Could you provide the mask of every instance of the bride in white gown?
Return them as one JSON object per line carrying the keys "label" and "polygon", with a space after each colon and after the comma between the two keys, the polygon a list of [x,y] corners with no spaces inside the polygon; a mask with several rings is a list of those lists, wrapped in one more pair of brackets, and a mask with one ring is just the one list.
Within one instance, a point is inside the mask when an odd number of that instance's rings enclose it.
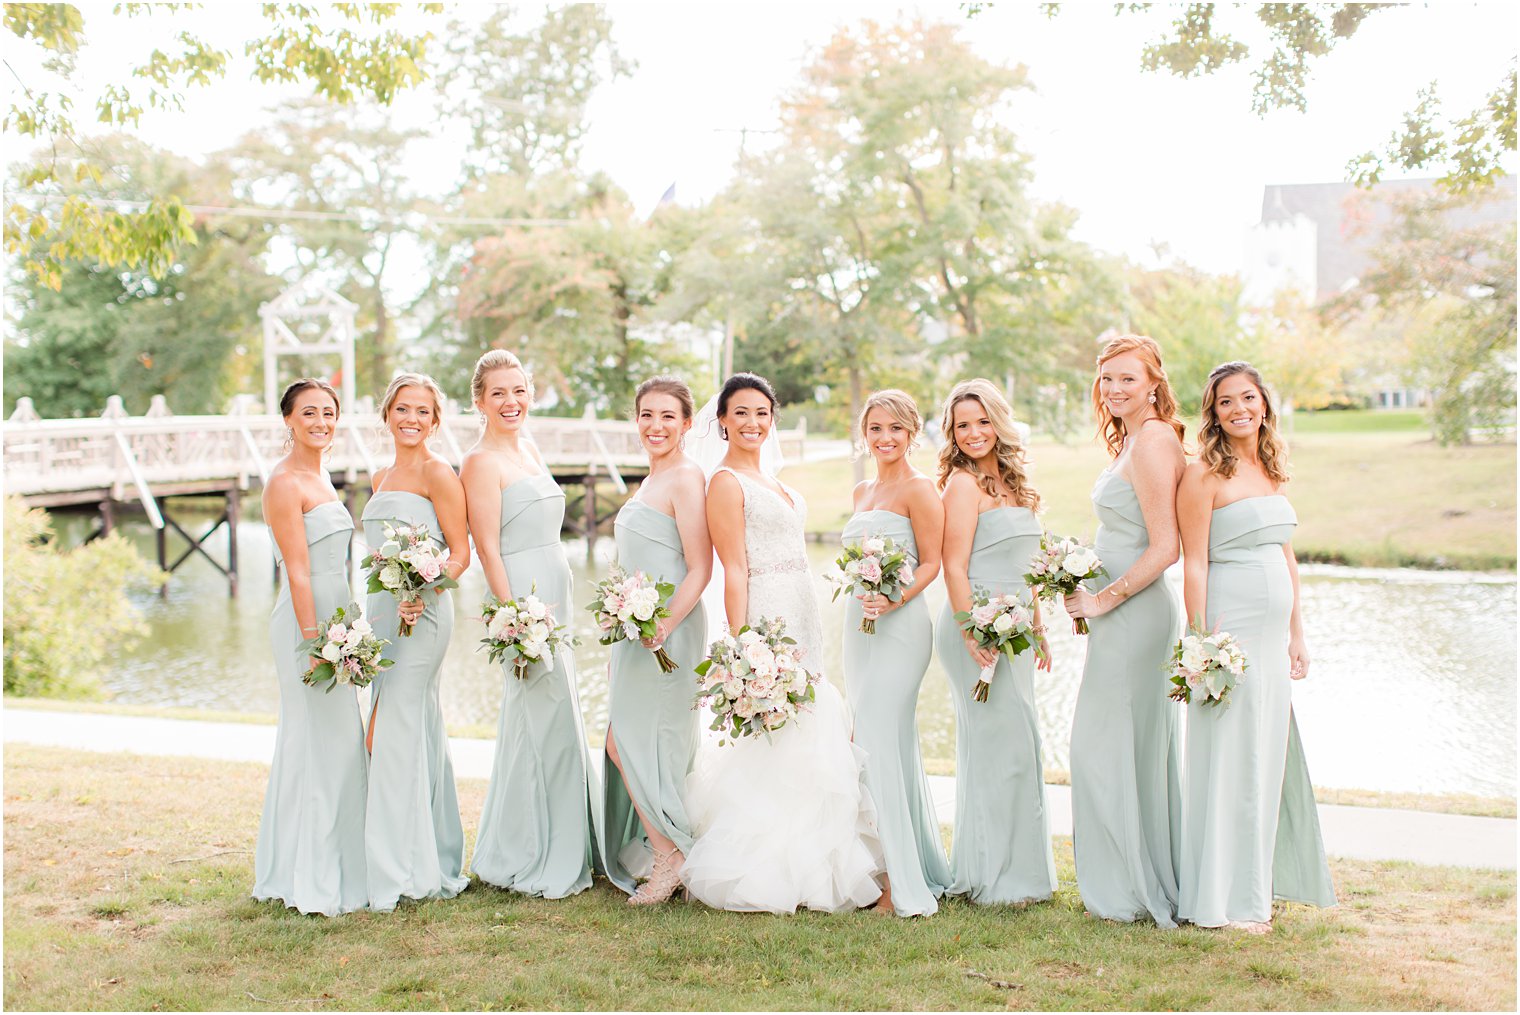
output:
{"label": "bride in white gown", "polygon": [[[812,708],[768,738],[747,738],[721,747],[705,741],[688,782],[686,804],[695,835],[680,876],[694,896],[711,907],[737,911],[793,912],[799,907],[833,912],[869,906],[881,897],[884,866],[875,832],[874,809],[862,778],[862,755],[851,742],[848,714],[839,692],[825,679],[818,684]],[[802,534],[805,508],[799,495],[763,472],[760,451],[771,429],[775,402],[768,381],[743,373],[728,380],[718,400],[717,425],[727,442],[727,453],[710,478],[707,513],[714,545],[723,566],[723,611],[732,630],[766,617],[781,618],[801,649],[805,668],[822,673],[821,626]]]}

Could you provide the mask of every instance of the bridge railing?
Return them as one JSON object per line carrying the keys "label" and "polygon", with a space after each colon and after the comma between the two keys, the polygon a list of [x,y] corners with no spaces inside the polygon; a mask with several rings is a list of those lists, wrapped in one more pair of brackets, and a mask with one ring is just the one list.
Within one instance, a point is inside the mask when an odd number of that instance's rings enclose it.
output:
{"label": "bridge railing", "polygon": [[[22,495],[108,489],[116,499],[138,499],[128,492],[136,483],[156,487],[195,482],[236,480],[241,487],[266,478],[268,470],[284,454],[285,426],[278,415],[162,416],[7,421],[3,427],[3,460],[6,490]],[[599,473],[642,467],[646,463],[632,422],[536,416],[527,429],[552,470],[582,469]],[[356,413],[340,417],[337,438],[326,462],[333,473],[366,474],[392,457],[391,438],[375,414]],[[450,432],[437,435],[430,443],[439,454],[457,467],[463,451],[473,445],[481,430],[477,416],[455,416],[444,422]],[[801,461],[804,432],[795,430],[779,434],[787,462]]]}

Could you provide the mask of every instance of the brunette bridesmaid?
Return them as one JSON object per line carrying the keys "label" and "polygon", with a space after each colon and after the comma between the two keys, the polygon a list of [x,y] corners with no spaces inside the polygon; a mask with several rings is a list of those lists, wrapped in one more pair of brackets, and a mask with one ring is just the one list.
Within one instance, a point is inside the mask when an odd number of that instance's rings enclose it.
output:
{"label": "brunette bridesmaid", "polygon": [[[693,830],[682,798],[698,742],[698,716],[691,706],[697,679],[692,669],[705,655],[705,618],[700,599],[712,572],[712,550],[705,517],[705,475],[684,453],[684,436],[693,423],[693,398],[685,382],[659,376],[642,383],[635,396],[635,417],[641,443],[649,459],[649,474],[619,512],[614,526],[618,560],[626,570],[675,585],[669,617],[659,621],[657,636],[646,644],[622,641],[612,646],[609,673],[609,725],[606,742],[603,851],[610,879],[637,905],[664,902],[675,892]],[[663,647],[678,668],[663,674],[651,649]],[[646,873],[649,879],[635,890],[635,875]]]}
{"label": "brunette bridesmaid", "polygon": [[[485,883],[535,896],[558,899],[585,890],[591,883],[595,844],[592,777],[578,699],[573,657],[567,647],[549,664],[532,666],[524,680],[514,677],[511,664],[503,662],[504,693],[496,741],[496,753],[471,868]],[[522,434],[532,402],[531,378],[515,354],[493,349],[478,360],[472,380],[473,402],[485,421],[484,433],[462,462],[461,477],[466,495],[470,531],[491,593],[505,600],[535,592],[549,607],[557,624],[572,623],[571,572],[560,540],[565,504],[563,492],[548,471],[535,445]]]}
{"label": "brunette bridesmaid", "polygon": [[1127,334],[1110,340],[1100,355],[1091,395],[1100,435],[1112,460],[1093,486],[1092,501],[1100,523],[1094,547],[1107,573],[1065,599],[1070,617],[1089,619],[1086,662],[1074,714],[1070,753],[1075,856],[1078,887],[1089,914],[1126,923],[1147,916],[1162,928],[1175,927],[1181,801],[1178,709],[1165,695],[1169,687],[1163,671],[1182,629],[1180,607],[1163,574],[1180,556],[1175,500],[1185,461],[1181,439],[1185,431],[1154,339]]}
{"label": "brunette bridesmaid", "polygon": [[[1015,903],[1049,899],[1056,887],[1033,679],[1035,666],[1048,670],[1051,663],[1037,600],[1033,603],[1039,660],[1028,650],[1013,662],[968,640],[953,617],[955,612],[969,610],[974,589],[994,594],[1029,593],[1023,577],[1040,546],[1039,495],[1028,480],[1025,451],[1007,402],[989,381],[978,378],[958,384],[947,399],[941,424],[946,441],[940,453],[938,480],[946,513],[942,563],[948,597],[937,626],[936,646],[950,682],[957,721],[957,805],[950,861],[952,878],[948,893],[964,895],[976,903]],[[983,666],[996,666],[986,702],[971,697]]]}
{"label": "brunette bridesmaid", "polygon": [[263,494],[263,515],[273,534],[282,584],[270,621],[270,635],[280,693],[279,724],[255,853],[254,898],[278,900],[302,912],[332,916],[365,908],[367,902],[365,844],[366,762],[363,731],[355,688],[344,684],[328,690],[302,682],[314,661],[298,650],[300,642],[317,634],[317,624],[351,602],[348,562],[353,522],[323,469],[322,456],[335,437],[339,413],[339,396],[327,382],[306,378],[292,383],[281,396],[280,409],[289,434],[290,452],[273,468]]}
{"label": "brunette bridesmaid", "polygon": [[1183,548],[1187,616],[1238,638],[1248,667],[1224,708],[1190,702],[1184,779],[1179,919],[1205,927],[1231,926],[1254,933],[1269,932],[1274,897],[1328,907],[1336,902],[1318,825],[1317,809],[1292,708],[1290,682],[1308,676],[1310,661],[1304,638],[1298,570],[1291,543],[1297,515],[1281,489],[1288,479],[1287,450],[1279,435],[1270,392],[1257,370],[1245,362],[1230,362],[1214,369],[1203,392],[1199,458],[1187,467],[1177,498]]}
{"label": "brunette bridesmaid", "polygon": [[[377,634],[391,642],[385,654],[395,662],[374,681],[369,737],[370,752],[366,840],[370,908],[392,910],[400,899],[451,898],[469,884],[462,874],[465,842],[439,694],[443,661],[454,625],[453,595],[439,589],[414,602],[401,603],[388,591],[368,596],[366,613]],[[367,546],[374,548],[385,543],[385,526],[425,526],[433,543],[450,551],[444,574],[457,579],[470,562],[464,490],[452,467],[426,445],[441,423],[442,392],[432,378],[411,372],[396,375],[382,398],[379,417],[394,441],[395,461],[372,476],[373,491],[362,515]],[[411,635],[400,637],[403,624]]]}

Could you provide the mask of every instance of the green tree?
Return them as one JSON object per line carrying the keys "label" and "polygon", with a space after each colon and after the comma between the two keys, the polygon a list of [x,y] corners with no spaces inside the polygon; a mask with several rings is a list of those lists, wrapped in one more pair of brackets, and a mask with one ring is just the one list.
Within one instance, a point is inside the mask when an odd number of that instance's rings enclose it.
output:
{"label": "green tree", "polygon": [[[98,415],[110,394],[121,394],[130,411],[144,412],[154,394],[164,394],[176,413],[219,412],[235,390],[248,390],[251,379],[233,371],[236,350],[259,346],[258,306],[278,293],[279,283],[260,263],[271,233],[266,223],[243,217],[198,215],[193,221],[197,244],[184,248],[161,278],[140,270],[111,270],[91,261],[70,259],[60,262],[60,276],[70,284],[56,291],[25,270],[13,275],[19,308],[14,335],[7,338],[4,386],[7,413],[22,394],[31,397],[42,416]],[[121,134],[94,142],[117,169],[104,183],[112,199],[135,200],[146,194],[173,191],[210,206],[229,204],[232,173],[226,162],[215,157],[203,165],[152,148]]]}
{"label": "green tree", "polygon": [[[172,269],[182,247],[196,241],[193,217],[176,194],[155,194],[133,211],[101,203],[99,196],[67,183],[101,182],[114,168],[85,141],[74,124],[76,97],[71,78],[86,32],[84,13],[71,4],[4,4],[3,27],[24,46],[36,67],[35,80],[20,77],[3,122],[6,134],[35,143],[53,155],[31,166],[17,181],[5,210],[4,230],[7,253],[24,258],[24,268],[55,290],[63,284],[65,260],[79,260],[162,278]],[[423,81],[422,65],[430,32],[411,35],[387,26],[400,7],[395,4],[261,4],[266,30],[243,45],[259,82],[308,82],[316,94],[343,103],[365,94],[387,104],[401,90]],[[168,35],[171,42],[142,57],[125,81],[112,83],[86,101],[93,106],[96,121],[119,128],[136,124],[145,111],[180,108],[186,91],[224,78],[230,54],[188,30]],[[187,5],[117,4],[115,16],[135,17],[179,13]],[[423,13],[436,16],[443,5],[423,4]]]}
{"label": "green tree", "polygon": [[410,146],[422,140],[422,134],[391,128],[376,108],[309,98],[282,106],[273,124],[248,134],[229,154],[237,170],[235,196],[239,204],[254,204],[297,213],[278,221],[278,231],[291,242],[302,273],[316,272],[335,279],[334,288],[361,307],[357,391],[379,393],[389,383],[400,358],[395,326],[398,313],[387,293],[397,280],[389,276],[400,237],[415,230],[407,215],[422,204],[403,167]]}
{"label": "green tree", "polygon": [[1238,359],[1252,359],[1260,349],[1253,334],[1245,330],[1241,282],[1237,277],[1212,275],[1182,264],[1154,270],[1133,269],[1128,280],[1132,331],[1153,337],[1161,347],[1169,379],[1185,413],[1196,413],[1209,372],[1219,363]]}
{"label": "green tree", "polygon": [[107,661],[141,636],[140,616],[127,597],[127,588],[151,585],[168,577],[144,562],[124,539],[115,534],[68,551],[57,547],[46,512],[27,509],[19,497],[6,497],[3,542],[7,581],[4,620],[4,690],[7,695],[89,698],[101,697],[99,676]]}
{"label": "green tree", "polygon": [[[1175,12],[1170,24],[1142,48],[1142,68],[1186,78],[1205,76],[1231,65],[1255,62],[1252,110],[1262,117],[1278,109],[1307,109],[1307,83],[1317,64],[1350,41],[1370,16],[1391,17],[1404,5],[1381,3],[1314,4],[1298,3],[1219,4],[1193,3],[1163,9]],[[1348,175],[1362,185],[1375,184],[1390,167],[1411,171],[1444,168],[1443,184],[1455,192],[1488,185],[1503,175],[1502,160],[1516,151],[1516,69],[1512,58],[1509,68],[1493,68],[1494,86],[1481,105],[1454,117],[1443,114],[1437,83],[1427,85],[1382,149],[1359,154],[1348,162]],[[1264,53],[1241,40],[1253,20],[1268,34]],[[1152,15],[1154,4],[1121,3],[1114,6],[1116,17]],[[986,4],[964,4],[969,16],[975,16]],[[1061,4],[1044,4],[1049,16],[1058,14]]]}
{"label": "green tree", "polygon": [[1501,224],[1467,223],[1457,212],[1475,203],[1495,199],[1492,194],[1436,194],[1409,194],[1395,201],[1395,216],[1373,249],[1374,266],[1362,276],[1358,289],[1336,305],[1341,314],[1355,314],[1366,308],[1407,323],[1409,365],[1435,396],[1431,417],[1433,435],[1443,444],[1468,443],[1471,428],[1493,427],[1504,421],[1515,405],[1516,324],[1516,228],[1513,222]]}

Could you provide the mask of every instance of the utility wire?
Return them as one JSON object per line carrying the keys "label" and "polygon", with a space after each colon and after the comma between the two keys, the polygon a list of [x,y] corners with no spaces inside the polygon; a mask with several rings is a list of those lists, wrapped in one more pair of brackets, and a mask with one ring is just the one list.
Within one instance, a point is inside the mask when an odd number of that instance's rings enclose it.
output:
{"label": "utility wire", "polygon": [[[429,216],[417,211],[399,215],[385,214],[364,208],[356,212],[334,212],[294,209],[280,209],[240,206],[232,207],[201,205],[183,205],[191,213],[238,217],[311,221],[354,222],[362,224],[388,223],[419,231],[428,224],[470,226],[514,226],[526,228],[545,228],[566,227],[575,224],[577,220],[557,218],[509,218],[446,216]],[[86,203],[96,207],[143,210],[151,204],[145,201],[98,198],[82,198]],[[62,195],[17,195],[15,200],[54,203],[67,199]]]}

